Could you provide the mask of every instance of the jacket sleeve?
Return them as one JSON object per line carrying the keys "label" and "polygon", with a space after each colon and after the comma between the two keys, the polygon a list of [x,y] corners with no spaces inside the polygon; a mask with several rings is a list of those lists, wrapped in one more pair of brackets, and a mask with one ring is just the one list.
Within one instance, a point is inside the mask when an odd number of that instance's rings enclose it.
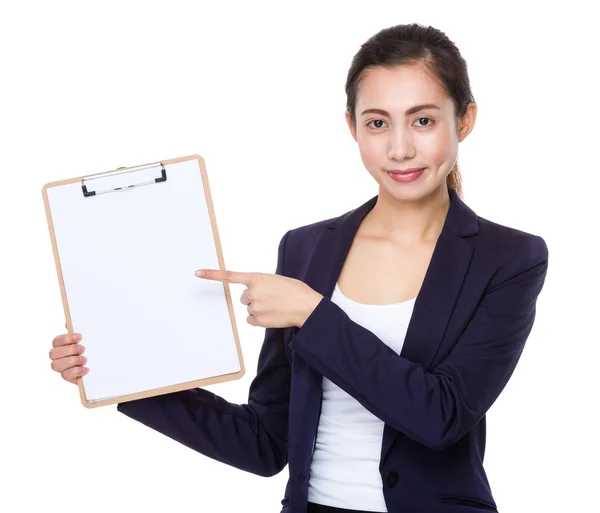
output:
{"label": "jacket sleeve", "polygon": [[[117,410],[129,417],[204,455],[242,470],[263,476],[274,476],[287,465],[287,445],[288,417],[291,371],[284,344],[284,328],[265,328],[265,336],[258,359],[257,374],[250,385],[248,403],[239,405],[231,403],[206,389],[196,388],[117,404]],[[276,274],[283,275],[284,249],[289,230],[279,242]]]}
{"label": "jacket sleeve", "polygon": [[372,332],[355,322],[336,304],[324,297],[292,339],[290,347],[311,366],[353,397],[372,413],[398,431],[434,450],[442,450],[457,441],[478,423],[505,387],[517,364],[534,322],[537,298],[543,286],[547,270],[548,250],[544,241],[540,236],[528,235],[508,264],[497,273],[499,277],[484,295],[471,319],[450,354],[429,373],[422,366],[398,355]]}

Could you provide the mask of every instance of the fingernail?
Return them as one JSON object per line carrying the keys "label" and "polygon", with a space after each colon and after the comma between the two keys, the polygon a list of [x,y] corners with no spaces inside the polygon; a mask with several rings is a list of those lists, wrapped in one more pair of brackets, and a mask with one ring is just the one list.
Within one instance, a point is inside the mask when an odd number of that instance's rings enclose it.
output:
{"label": "fingernail", "polygon": [[79,339],[78,334],[74,334],[72,337],[73,341],[75,342],[79,341],[77,340]]}
{"label": "fingernail", "polygon": [[201,277],[205,275],[204,271],[200,271],[200,270],[195,272],[196,276]]}

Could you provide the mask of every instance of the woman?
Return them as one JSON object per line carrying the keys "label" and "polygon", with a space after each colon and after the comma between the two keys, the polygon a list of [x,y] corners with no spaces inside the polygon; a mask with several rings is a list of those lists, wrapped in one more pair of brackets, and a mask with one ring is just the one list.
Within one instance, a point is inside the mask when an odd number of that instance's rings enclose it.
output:
{"label": "woman", "polygon": [[[276,274],[205,270],[204,278],[247,284],[240,301],[248,307],[248,323],[266,328],[256,376],[250,386],[248,404],[235,405],[207,390],[199,388],[118,404],[118,411],[211,458],[259,475],[272,476],[289,464],[290,475],[284,496],[282,512],[485,512],[497,510],[483,466],[485,446],[485,414],[506,385],[515,368],[535,318],[536,301],[546,278],[548,250],[543,238],[478,217],[463,201],[457,160],[458,144],[473,130],[477,109],[469,87],[466,65],[453,43],[439,30],[412,23],[383,29],[360,47],[348,74],[346,119],[365,166],[379,185],[379,194],[345,215],[287,231],[279,244]],[[61,335],[53,340],[52,368],[73,384],[83,372],[81,336]]]}

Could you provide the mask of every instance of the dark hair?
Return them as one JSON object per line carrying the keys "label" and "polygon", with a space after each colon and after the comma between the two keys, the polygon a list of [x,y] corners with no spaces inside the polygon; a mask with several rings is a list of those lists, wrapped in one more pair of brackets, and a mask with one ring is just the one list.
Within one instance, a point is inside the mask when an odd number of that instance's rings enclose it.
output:
{"label": "dark hair", "polygon": [[[347,110],[350,114],[352,124],[356,126],[355,110],[358,90],[366,71],[379,66],[390,68],[400,65],[409,65],[422,64],[432,75],[437,77],[448,95],[452,98],[455,108],[455,119],[457,124],[466,111],[468,104],[474,100],[470,86],[466,63],[454,43],[441,31],[432,27],[414,23],[393,26],[383,29],[362,44],[359,50],[353,58],[346,80]],[[447,187],[454,190],[462,198],[462,180],[457,163],[447,178]]]}

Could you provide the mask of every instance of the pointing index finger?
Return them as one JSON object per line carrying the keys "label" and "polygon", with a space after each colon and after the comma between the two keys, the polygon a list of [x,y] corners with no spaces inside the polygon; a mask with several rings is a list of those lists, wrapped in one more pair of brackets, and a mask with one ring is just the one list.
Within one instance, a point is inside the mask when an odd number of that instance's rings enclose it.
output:
{"label": "pointing index finger", "polygon": [[238,272],[227,270],[203,269],[199,269],[196,273],[197,276],[205,279],[214,280],[231,283],[239,283],[249,285],[252,280],[252,273]]}

